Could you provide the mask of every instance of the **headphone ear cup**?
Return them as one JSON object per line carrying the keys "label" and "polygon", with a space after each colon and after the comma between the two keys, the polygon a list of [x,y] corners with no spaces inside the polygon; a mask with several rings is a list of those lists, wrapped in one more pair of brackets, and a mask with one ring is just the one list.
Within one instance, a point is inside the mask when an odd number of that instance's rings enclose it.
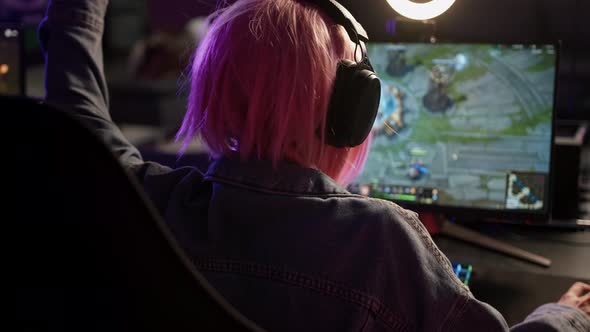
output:
{"label": "headphone ear cup", "polygon": [[325,143],[338,148],[347,147],[354,147],[363,143],[368,136],[373,126],[378,111],[381,92],[381,82],[371,66],[365,62],[360,63],[344,60],[338,64],[336,77],[327,115],[325,133]]}

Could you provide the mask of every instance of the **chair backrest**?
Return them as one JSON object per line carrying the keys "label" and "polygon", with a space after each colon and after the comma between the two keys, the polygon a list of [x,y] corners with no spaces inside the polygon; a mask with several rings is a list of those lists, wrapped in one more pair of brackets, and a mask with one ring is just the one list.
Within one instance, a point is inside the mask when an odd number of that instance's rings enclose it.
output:
{"label": "chair backrest", "polygon": [[102,141],[74,118],[43,103],[25,99],[1,99],[0,111],[4,117],[2,124],[4,181],[1,187],[5,198],[2,215],[3,233],[7,238],[7,257],[1,268],[10,280],[11,304],[16,311],[17,325],[24,331],[52,330],[67,331],[121,331],[138,330],[161,331],[262,331],[232,308],[206,281],[192,265],[177,244],[136,181],[130,177]]}

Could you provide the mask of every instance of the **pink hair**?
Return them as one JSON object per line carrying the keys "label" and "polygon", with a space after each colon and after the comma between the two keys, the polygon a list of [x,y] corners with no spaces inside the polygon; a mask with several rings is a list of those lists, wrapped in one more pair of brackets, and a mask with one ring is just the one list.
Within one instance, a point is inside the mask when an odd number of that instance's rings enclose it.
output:
{"label": "pink hair", "polygon": [[355,148],[337,148],[324,144],[323,132],[318,136],[318,128],[325,128],[326,114],[338,62],[342,59],[354,59],[354,47],[342,27],[334,24],[314,6],[294,0],[239,0],[232,5],[217,12],[207,34],[196,51],[192,65],[188,110],[177,136],[186,145],[199,134],[215,159],[222,156],[269,160],[275,164],[280,161],[290,161],[305,167],[318,169],[345,186],[360,172],[366,159],[370,138]]}

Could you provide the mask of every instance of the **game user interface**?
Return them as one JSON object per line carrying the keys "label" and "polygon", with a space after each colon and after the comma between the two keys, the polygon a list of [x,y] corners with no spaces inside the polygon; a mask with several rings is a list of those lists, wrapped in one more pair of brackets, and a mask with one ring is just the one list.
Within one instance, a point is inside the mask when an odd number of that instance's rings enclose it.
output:
{"label": "game user interface", "polygon": [[0,26],[0,96],[5,95],[14,96],[22,94],[21,55],[21,45],[19,37],[20,30],[13,28]]}
{"label": "game user interface", "polygon": [[371,148],[363,171],[348,188],[351,192],[400,202],[483,209],[521,210],[543,212],[547,206],[552,137],[552,126],[557,55],[554,45],[428,44],[406,44],[374,43],[367,46],[371,61],[382,82],[382,92],[379,110],[373,129]]}

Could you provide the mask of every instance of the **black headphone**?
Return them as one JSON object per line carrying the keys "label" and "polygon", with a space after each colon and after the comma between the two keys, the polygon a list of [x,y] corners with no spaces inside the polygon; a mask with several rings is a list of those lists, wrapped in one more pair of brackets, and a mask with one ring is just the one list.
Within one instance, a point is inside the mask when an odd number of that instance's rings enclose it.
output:
{"label": "black headphone", "polygon": [[336,23],[344,27],[352,41],[360,48],[363,55],[361,61],[356,62],[347,60],[340,61],[338,65],[332,94],[329,105],[324,132],[326,144],[339,148],[346,147],[354,147],[363,143],[371,131],[378,111],[381,93],[381,85],[380,80],[370,63],[361,43],[369,41],[368,35],[362,26],[352,15],[348,10],[335,0],[307,0],[317,6]]}

